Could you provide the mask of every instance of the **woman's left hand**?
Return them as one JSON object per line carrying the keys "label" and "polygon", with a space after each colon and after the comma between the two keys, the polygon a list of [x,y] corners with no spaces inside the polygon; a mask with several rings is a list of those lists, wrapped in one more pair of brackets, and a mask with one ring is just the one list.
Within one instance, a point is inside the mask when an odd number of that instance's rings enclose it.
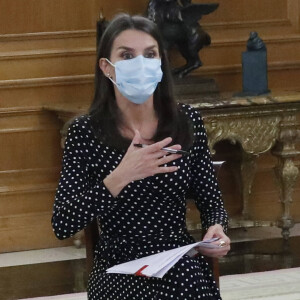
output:
{"label": "woman's left hand", "polygon": [[212,248],[196,247],[196,250],[200,253],[205,256],[212,257],[222,257],[226,255],[229,252],[230,248],[230,240],[228,236],[224,233],[223,228],[220,224],[216,224],[208,228],[207,232],[204,237],[203,240],[207,240],[213,238],[218,238],[220,239],[214,242],[212,242],[220,247]]}

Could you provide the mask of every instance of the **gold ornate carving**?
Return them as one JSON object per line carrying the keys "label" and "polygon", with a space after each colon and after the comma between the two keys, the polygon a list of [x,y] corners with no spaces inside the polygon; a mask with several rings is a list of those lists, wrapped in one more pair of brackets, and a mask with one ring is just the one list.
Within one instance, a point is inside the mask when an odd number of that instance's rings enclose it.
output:
{"label": "gold ornate carving", "polygon": [[278,116],[251,117],[235,118],[231,119],[229,115],[227,119],[207,119],[206,128],[209,139],[208,143],[212,154],[216,153],[213,148],[216,143],[222,140],[228,140],[235,144],[236,142],[240,143],[244,151],[249,154],[259,154],[267,151],[272,148],[279,133],[278,125],[281,118]]}
{"label": "gold ornate carving", "polygon": [[[239,222],[239,226],[246,226],[250,220],[248,205],[250,199],[252,186],[256,168],[255,156],[268,151],[273,148],[272,154],[278,157],[278,164],[274,169],[279,183],[280,195],[280,200],[282,204],[282,215],[279,221],[276,222],[278,227],[282,228],[282,236],[287,240],[289,236],[289,230],[293,227],[294,223],[290,213],[290,206],[292,202],[292,196],[294,188],[299,172],[298,168],[294,164],[293,159],[300,153],[296,148],[296,142],[300,135],[299,126],[296,115],[296,111],[282,111],[275,114],[267,109],[262,112],[255,110],[251,110],[240,113],[240,112],[233,114],[228,113],[219,115],[207,116],[206,120],[206,128],[208,135],[209,147],[213,155],[215,152],[214,145],[221,140],[228,140],[233,143],[239,143],[244,151],[240,168],[240,176],[238,184],[240,188],[241,197],[243,205],[242,218]],[[253,225],[256,221],[250,221]],[[259,224],[254,225],[259,227]]]}
{"label": "gold ornate carving", "polygon": [[285,239],[288,239],[289,235],[289,229],[293,227],[294,223],[290,214],[290,206],[292,202],[292,195],[294,190],[294,186],[296,182],[299,172],[298,168],[294,164],[293,160],[300,152],[296,148],[296,142],[299,136],[299,124],[297,121],[296,115],[292,114],[284,116],[280,126],[281,129],[279,138],[275,148],[272,152],[274,155],[278,157],[278,161],[277,165],[274,169],[276,177],[278,181],[280,190],[280,200],[282,204],[283,211],[281,219],[278,221],[278,225],[282,230],[282,234]]}
{"label": "gold ornate carving", "polygon": [[282,218],[278,221],[278,225],[282,230],[282,234],[285,239],[288,239],[289,235],[289,228],[293,227],[294,223],[290,214],[290,206],[292,202],[292,196],[294,188],[299,172],[298,168],[296,167],[291,159],[285,159],[279,158],[278,165],[274,169],[277,178],[279,183],[280,191],[280,200],[282,204],[283,209]]}

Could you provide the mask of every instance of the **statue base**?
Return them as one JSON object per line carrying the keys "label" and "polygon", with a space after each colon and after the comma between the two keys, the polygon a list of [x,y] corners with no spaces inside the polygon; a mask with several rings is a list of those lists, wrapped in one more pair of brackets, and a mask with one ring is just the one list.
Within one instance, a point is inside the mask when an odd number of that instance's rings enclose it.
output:
{"label": "statue base", "polygon": [[205,99],[213,97],[219,95],[219,89],[214,79],[210,78],[206,78],[198,76],[189,76],[179,79],[174,79],[174,85],[175,95],[176,99],[180,102],[187,102],[191,104],[197,102],[201,102],[201,99]]}

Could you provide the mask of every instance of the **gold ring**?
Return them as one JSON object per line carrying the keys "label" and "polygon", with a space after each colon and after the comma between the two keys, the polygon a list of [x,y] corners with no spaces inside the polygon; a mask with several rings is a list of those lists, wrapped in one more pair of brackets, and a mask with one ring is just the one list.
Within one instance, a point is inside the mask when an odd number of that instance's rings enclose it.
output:
{"label": "gold ring", "polygon": [[222,240],[220,240],[219,245],[219,247],[225,247],[226,246],[226,242]]}

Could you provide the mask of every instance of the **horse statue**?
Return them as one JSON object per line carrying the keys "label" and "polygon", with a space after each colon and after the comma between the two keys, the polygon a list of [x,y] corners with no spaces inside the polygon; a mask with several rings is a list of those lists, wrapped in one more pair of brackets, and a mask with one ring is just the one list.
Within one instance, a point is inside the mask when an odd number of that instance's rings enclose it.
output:
{"label": "horse statue", "polygon": [[148,18],[157,24],[164,39],[165,47],[168,50],[173,47],[177,48],[186,61],[184,66],[174,69],[173,73],[180,78],[182,78],[192,71],[203,65],[199,56],[199,51],[205,46],[210,45],[211,41],[209,34],[205,32],[198,22],[202,17],[204,15],[210,14],[218,8],[219,4],[215,3],[203,4],[192,4],[190,0],[150,0],[148,4],[146,14]]}

